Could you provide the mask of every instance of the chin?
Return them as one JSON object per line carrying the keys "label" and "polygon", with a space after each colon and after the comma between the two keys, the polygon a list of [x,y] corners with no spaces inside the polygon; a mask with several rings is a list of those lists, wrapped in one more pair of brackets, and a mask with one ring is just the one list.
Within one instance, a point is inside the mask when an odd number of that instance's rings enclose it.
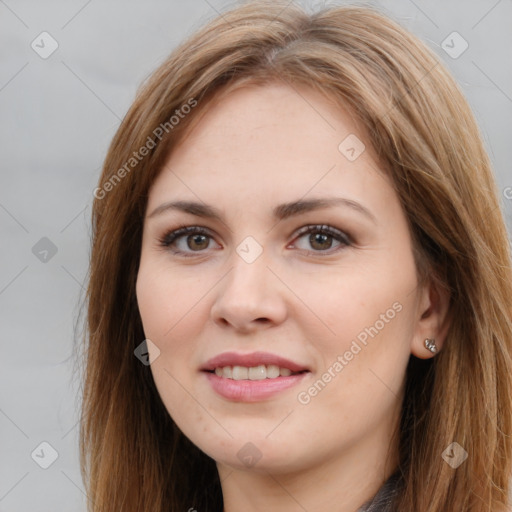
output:
{"label": "chin", "polygon": [[247,431],[243,439],[225,439],[212,445],[211,442],[197,444],[197,446],[217,463],[227,466],[235,470],[268,473],[274,474],[296,472],[305,464],[305,459],[296,453],[296,443],[290,444],[285,443],[280,439],[273,440],[265,439],[265,436],[252,435]]}

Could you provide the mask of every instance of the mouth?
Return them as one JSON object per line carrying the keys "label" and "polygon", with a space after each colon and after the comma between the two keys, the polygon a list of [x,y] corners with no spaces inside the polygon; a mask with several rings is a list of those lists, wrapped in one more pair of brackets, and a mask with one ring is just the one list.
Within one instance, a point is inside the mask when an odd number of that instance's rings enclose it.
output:
{"label": "mouth", "polygon": [[286,367],[280,367],[277,365],[272,364],[268,365],[260,364],[262,365],[248,367],[239,365],[231,366],[219,366],[212,370],[204,370],[210,373],[214,374],[218,377],[239,381],[242,380],[248,380],[253,381],[269,379],[276,379],[282,377],[288,377],[292,375],[296,375],[308,372],[308,370],[295,371],[295,372]]}
{"label": "mouth", "polygon": [[295,385],[311,372],[309,368],[274,354],[259,352],[248,354],[239,354],[231,352],[221,354],[211,359],[200,369],[206,376],[213,390],[222,397],[231,401],[242,402],[254,402],[264,400]]}

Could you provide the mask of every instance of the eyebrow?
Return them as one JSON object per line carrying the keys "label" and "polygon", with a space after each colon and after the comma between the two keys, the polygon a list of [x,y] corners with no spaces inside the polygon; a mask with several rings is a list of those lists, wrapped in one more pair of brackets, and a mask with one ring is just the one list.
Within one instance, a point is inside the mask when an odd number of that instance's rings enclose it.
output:
{"label": "eyebrow", "polygon": [[[273,217],[278,220],[284,220],[297,215],[320,209],[336,206],[340,206],[347,207],[362,214],[377,225],[377,220],[373,213],[360,203],[350,199],[339,197],[329,197],[327,198],[319,198],[304,200],[299,200],[278,205],[273,210]],[[209,218],[223,222],[223,216],[220,210],[213,206],[202,203],[191,201],[174,201],[164,203],[157,207],[147,217],[152,218],[165,212],[176,210],[185,212],[200,217]]]}

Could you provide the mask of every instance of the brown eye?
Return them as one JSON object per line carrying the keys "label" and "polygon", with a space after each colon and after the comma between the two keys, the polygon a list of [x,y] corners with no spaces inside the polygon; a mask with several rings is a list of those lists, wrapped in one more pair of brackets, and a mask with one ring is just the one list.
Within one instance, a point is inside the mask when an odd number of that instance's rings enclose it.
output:
{"label": "brown eye", "polygon": [[209,232],[204,228],[196,226],[186,226],[167,233],[164,237],[160,239],[160,245],[167,248],[171,251],[176,254],[187,256],[194,256],[194,253],[200,253],[209,247],[212,237]]}
{"label": "brown eye", "polygon": [[189,248],[192,250],[199,250],[206,249],[209,244],[209,239],[207,235],[197,234],[195,235],[190,235],[186,237],[188,249]]}
{"label": "brown eye", "polygon": [[310,234],[309,238],[309,242],[315,250],[330,249],[332,245],[332,235],[325,234],[321,233],[313,233],[315,234]]}
{"label": "brown eye", "polygon": [[307,226],[299,231],[299,235],[298,240],[303,239],[307,240],[306,247],[298,247],[310,252],[321,253],[326,252],[335,246],[335,250],[330,252],[335,252],[336,248],[340,248],[352,245],[352,242],[349,236],[342,232],[330,226],[324,225],[318,225],[314,226]]}

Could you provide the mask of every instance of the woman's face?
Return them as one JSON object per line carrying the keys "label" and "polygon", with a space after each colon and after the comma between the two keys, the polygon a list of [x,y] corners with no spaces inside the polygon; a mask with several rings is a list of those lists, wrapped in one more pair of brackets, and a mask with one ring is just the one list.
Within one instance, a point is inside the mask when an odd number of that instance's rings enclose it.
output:
{"label": "woman's face", "polygon": [[[309,89],[275,85],[245,87],[233,92],[211,108],[169,158],[149,193],[137,286],[137,299],[152,362],[150,367],[160,396],[171,417],[191,441],[222,466],[289,472],[342,461],[351,465],[382,464],[393,428],[399,417],[405,372],[411,351],[422,357],[422,313],[427,305],[418,287],[408,226],[397,196],[374,157],[368,139],[349,114],[328,103],[324,97]],[[186,225],[186,232],[172,234]]]}

